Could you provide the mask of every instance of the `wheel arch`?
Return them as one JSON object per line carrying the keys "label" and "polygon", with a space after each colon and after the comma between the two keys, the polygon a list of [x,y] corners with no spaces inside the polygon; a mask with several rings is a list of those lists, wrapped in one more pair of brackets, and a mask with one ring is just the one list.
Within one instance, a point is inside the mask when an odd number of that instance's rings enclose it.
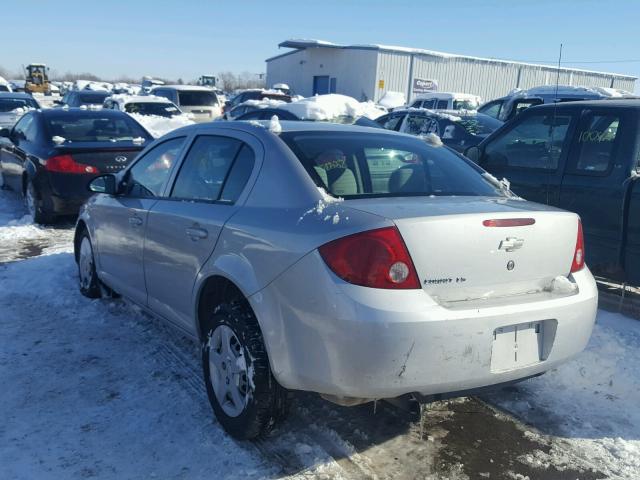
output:
{"label": "wheel arch", "polygon": [[201,281],[197,296],[196,307],[196,331],[198,338],[202,341],[206,334],[209,320],[209,316],[214,309],[226,300],[235,299],[241,299],[249,303],[247,298],[243,291],[231,280],[225,276],[220,274],[213,274]]}
{"label": "wheel arch", "polygon": [[87,225],[83,219],[79,219],[77,222],[74,234],[73,242],[74,248],[74,257],[76,262],[78,262],[78,258],[82,233],[86,231],[90,235],[89,230]]}

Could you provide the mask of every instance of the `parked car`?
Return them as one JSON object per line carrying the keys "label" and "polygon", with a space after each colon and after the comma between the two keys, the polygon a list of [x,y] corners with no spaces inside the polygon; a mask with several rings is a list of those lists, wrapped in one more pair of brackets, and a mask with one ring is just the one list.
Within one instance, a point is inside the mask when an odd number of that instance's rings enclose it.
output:
{"label": "parked car", "polygon": [[94,179],[90,187],[96,193],[80,211],[74,241],[81,293],[92,298],[113,290],[201,341],[206,389],[218,421],[236,438],[252,438],[268,430],[286,412],[287,389],[316,392],[342,406],[410,394],[422,402],[441,394],[459,395],[477,388],[520,380],[549,370],[581,351],[589,339],[597,309],[597,288],[585,263],[578,215],[515,199],[501,184],[459,154],[409,136],[383,130],[318,122],[283,122],[268,129],[248,122],[211,122],[173,131],[149,147],[123,172]]}
{"label": "parked car", "polygon": [[481,97],[472,94],[451,92],[430,92],[418,95],[410,105],[411,108],[424,108],[434,110],[476,110],[480,105],[481,101]]}
{"label": "parked car", "polygon": [[37,109],[41,108],[39,104],[31,95],[23,93],[4,92],[0,92],[0,128],[11,128],[21,116],[30,109]]}
{"label": "parked car", "polygon": [[594,272],[640,286],[640,186],[637,181],[640,173],[640,146],[638,142],[640,123],[640,100],[607,100],[574,102],[542,105],[528,109],[488,137],[475,148],[468,149],[465,154],[496,176],[508,178],[514,191],[528,200],[555,206],[578,213],[583,221],[588,262]]}
{"label": "parked car", "polygon": [[[283,109],[277,108],[264,108],[251,111],[240,116],[236,119],[241,121],[254,120],[269,120],[275,115],[279,121],[321,121],[307,118],[305,119],[300,118],[293,113]],[[363,116],[358,117],[339,117],[331,120],[332,123],[347,124],[376,128],[382,128],[375,121]],[[325,122],[330,120],[321,120]]]}
{"label": "parked car", "polygon": [[74,108],[85,106],[86,107],[96,107],[101,108],[105,100],[111,93],[104,91],[80,90],[71,90],[64,95],[61,100],[54,102],[58,105]]}
{"label": "parked car", "polygon": [[249,100],[278,100],[287,103],[291,102],[292,100],[291,96],[279,90],[249,89],[239,93],[230,100],[226,102],[224,109],[225,113]]}
{"label": "parked car", "polygon": [[375,121],[384,128],[414,135],[424,135],[432,133],[440,137],[444,144],[460,152],[471,146],[478,144],[492,132],[501,126],[503,122],[477,112],[461,110],[457,111],[435,111],[414,108],[397,110],[377,118]]}
{"label": "parked car", "polygon": [[0,130],[0,174],[5,185],[24,195],[27,208],[37,224],[54,222],[57,216],[76,214],[89,195],[86,186],[91,179],[102,173],[121,171],[152,138],[146,130],[126,113],[114,111],[97,111],[77,109],[51,109],[28,111],[13,128]]}
{"label": "parked car", "polygon": [[129,113],[144,115],[159,116],[169,118],[182,114],[181,110],[172,102],[169,101],[165,98],[152,95],[138,96],[134,96],[123,94],[118,94],[106,98],[103,105],[103,108],[123,111]]}
{"label": "parked car", "polygon": [[192,113],[194,122],[208,122],[214,120],[222,115],[222,107],[215,92],[207,87],[184,85],[163,85],[152,89],[151,94],[157,96],[166,98],[175,104],[183,112]]}
{"label": "parked car", "polygon": [[[279,110],[279,106],[284,104],[285,102],[279,100],[265,99],[260,100],[248,100],[230,109],[226,110],[221,119],[228,120],[232,120],[237,119],[243,115],[255,111],[264,109],[273,110]],[[294,114],[292,119],[296,119]]]}
{"label": "parked car", "polygon": [[584,87],[565,85],[546,85],[523,90],[517,90],[506,96],[486,103],[477,109],[480,112],[503,121],[510,120],[529,107],[549,103],[560,103],[573,101],[606,99],[633,96],[628,92],[611,88],[593,87]]}

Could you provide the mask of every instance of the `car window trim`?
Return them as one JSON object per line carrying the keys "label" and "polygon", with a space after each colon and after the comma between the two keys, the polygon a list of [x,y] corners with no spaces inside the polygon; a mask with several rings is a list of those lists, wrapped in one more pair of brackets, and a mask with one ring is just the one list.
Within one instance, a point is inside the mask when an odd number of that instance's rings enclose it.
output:
{"label": "car window trim", "polygon": [[[207,133],[197,133],[191,141],[189,146],[180,162],[180,166],[171,180],[171,187],[167,192],[165,188],[165,195],[162,200],[185,202],[190,202],[212,204],[217,204],[231,206],[235,205],[237,202],[221,199],[221,196],[224,191],[228,178],[243,147],[246,146],[252,150],[255,159],[256,155],[254,149],[250,147],[247,142],[233,136]],[[171,197],[182,167],[187,158],[190,151],[199,137],[217,137],[233,139],[241,143],[232,160],[226,173],[216,200],[199,199],[184,197]],[[248,180],[241,193],[237,198],[240,198],[244,189],[248,183]]]}
{"label": "car window trim", "polygon": [[588,115],[597,116],[616,115],[619,120],[619,124],[612,152],[612,157],[606,170],[602,171],[591,171],[577,168],[577,166],[581,150],[578,142],[577,129],[572,136],[572,140],[565,170],[565,175],[591,177],[608,177],[612,172],[616,163],[624,136],[627,129],[626,125],[630,122],[629,116],[625,110],[619,109],[604,109],[600,107],[594,108],[586,108],[581,111],[575,128],[579,128]]}

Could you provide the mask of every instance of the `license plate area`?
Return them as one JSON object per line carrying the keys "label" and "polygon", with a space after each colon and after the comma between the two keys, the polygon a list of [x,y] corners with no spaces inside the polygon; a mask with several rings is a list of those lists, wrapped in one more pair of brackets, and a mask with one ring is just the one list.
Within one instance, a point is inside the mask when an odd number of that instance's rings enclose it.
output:
{"label": "license plate area", "polygon": [[551,319],[517,324],[495,328],[493,336],[491,362],[491,372],[504,372],[532,365],[546,360],[550,353],[554,342],[557,325],[557,320]]}

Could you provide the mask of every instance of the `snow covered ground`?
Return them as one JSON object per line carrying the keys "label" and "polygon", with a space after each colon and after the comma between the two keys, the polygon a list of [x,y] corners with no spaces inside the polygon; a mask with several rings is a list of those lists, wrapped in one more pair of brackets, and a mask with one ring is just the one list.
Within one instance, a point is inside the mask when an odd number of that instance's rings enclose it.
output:
{"label": "snow covered ground", "polygon": [[573,361],[545,375],[486,397],[435,403],[418,420],[381,403],[374,414],[371,404],[351,409],[334,406],[312,395],[295,395],[290,418],[267,439],[256,442],[236,442],[227,436],[212,416],[200,376],[199,353],[197,345],[121,300],[88,300],[78,293],[71,243],[72,223],[54,229],[34,226],[13,193],[0,190],[0,385],[0,479],[153,478],[318,478],[537,479],[640,478],[640,321],[600,310],[594,334],[587,350]]}

